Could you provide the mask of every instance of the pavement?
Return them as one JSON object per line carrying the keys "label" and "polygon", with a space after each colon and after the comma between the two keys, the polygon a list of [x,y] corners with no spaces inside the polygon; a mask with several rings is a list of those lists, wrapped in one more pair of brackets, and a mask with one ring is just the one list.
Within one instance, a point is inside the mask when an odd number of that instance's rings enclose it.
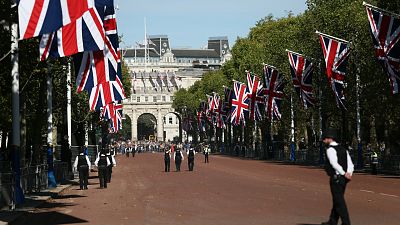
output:
{"label": "pavement", "polygon": [[25,214],[25,213],[34,211],[41,205],[45,203],[49,200],[59,195],[64,191],[70,187],[79,180],[73,180],[66,184],[60,184],[55,188],[47,189],[40,192],[36,192],[25,195],[25,202],[17,206],[15,210],[4,210],[0,211],[0,225],[6,225],[10,224],[17,219]]}

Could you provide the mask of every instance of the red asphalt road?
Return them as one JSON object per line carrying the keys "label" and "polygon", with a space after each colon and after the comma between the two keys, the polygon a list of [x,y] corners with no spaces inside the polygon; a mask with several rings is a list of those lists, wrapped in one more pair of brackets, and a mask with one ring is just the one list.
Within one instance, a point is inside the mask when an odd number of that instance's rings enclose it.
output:
{"label": "red asphalt road", "polygon": [[[117,167],[114,168],[112,181],[108,189],[99,189],[98,178],[89,179],[89,190],[80,191],[76,185],[64,192],[57,198],[48,202],[35,211],[19,219],[14,224],[107,224],[174,225],[179,224],[202,225],[208,224],[223,225],[262,225],[284,225],[317,224],[327,220],[331,206],[328,178],[322,169],[227,157],[211,155],[209,164],[204,163],[203,154],[196,155],[194,172],[187,171],[187,160],[183,161],[181,172],[164,173],[163,154],[142,153],[133,158],[117,157]],[[353,225],[400,225],[400,177],[387,177],[355,174],[353,181],[349,183],[346,194],[346,198]],[[174,171],[173,160],[170,168]]]}

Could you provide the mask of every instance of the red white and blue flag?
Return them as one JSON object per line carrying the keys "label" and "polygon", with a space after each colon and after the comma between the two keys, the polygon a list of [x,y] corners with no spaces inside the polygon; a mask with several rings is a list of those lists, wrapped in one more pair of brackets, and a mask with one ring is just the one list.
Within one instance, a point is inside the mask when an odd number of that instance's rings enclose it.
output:
{"label": "red white and blue flag", "polygon": [[230,122],[230,115],[232,104],[232,89],[228,88],[229,87],[224,86],[224,95],[223,110],[225,122],[226,123]]}
{"label": "red white and blue flag", "polygon": [[196,114],[197,114],[197,123],[198,131],[203,132],[205,132],[206,131],[205,126],[204,114],[203,113],[201,110],[198,110]]}
{"label": "red white and blue flag", "polygon": [[121,128],[122,130],[122,104],[119,102],[112,102],[103,107],[101,107],[101,117],[104,119],[109,120],[109,129],[110,133],[117,133]]}
{"label": "red white and blue flag", "polygon": [[67,25],[52,33],[42,35],[39,48],[40,56],[40,60],[44,60],[49,57],[56,58],[67,56],[70,56],[79,52],[103,50],[105,41],[105,32],[102,18],[100,16],[96,8],[92,8],[83,14],[83,16]]}
{"label": "red white and blue flag", "polygon": [[348,61],[348,57],[350,53],[350,43],[344,40],[318,32],[322,46],[324,57],[325,58],[326,66],[328,81],[331,86],[336,98],[337,106],[342,109],[346,110],[344,90],[345,88],[345,79],[346,69]]}
{"label": "red white and blue flag", "polygon": [[312,78],[314,67],[312,62],[304,57],[303,55],[287,50],[288,52],[289,61],[292,79],[294,86],[296,92],[300,98],[302,104],[306,109],[310,107],[314,106],[315,102],[313,91],[312,82]]}
{"label": "red white and blue flag", "polygon": [[241,124],[245,124],[245,119],[247,115],[249,108],[249,101],[248,97],[247,86],[244,84],[240,82],[236,81],[234,81],[234,86],[232,96],[232,103],[231,116],[230,120],[233,125],[237,126]]}
{"label": "red white and blue flag", "polygon": [[94,0],[17,0],[18,8],[20,39],[26,39],[53,32],[57,30],[63,26],[67,25],[81,17],[85,12],[94,7]]}
{"label": "red white and blue flag", "polygon": [[285,84],[283,78],[279,73],[279,72],[274,66],[264,65],[264,83],[265,105],[265,109],[267,116],[271,121],[274,119],[280,120],[282,115],[281,114],[281,104],[283,100],[284,96],[284,88]]}
{"label": "red white and blue flag", "polygon": [[208,119],[209,122],[213,123],[214,119],[214,115],[216,110],[215,100],[214,99],[214,95],[206,95],[207,97],[208,107],[207,105],[206,115]]}
{"label": "red white and blue flag", "polygon": [[100,84],[92,88],[88,95],[90,95],[89,100],[90,110],[94,111],[98,111],[103,107],[111,103],[119,101],[125,99],[125,95],[122,83],[118,80],[116,81],[111,81],[103,83]]}
{"label": "red white and blue flag", "polygon": [[247,72],[247,84],[249,95],[248,93],[249,103],[249,118],[252,122],[253,121],[257,120],[258,121],[262,120],[262,112],[264,109],[265,100],[263,87],[261,82],[259,78],[250,72]]}
{"label": "red white and blue flag", "polygon": [[375,50],[375,54],[385,70],[389,78],[391,85],[393,94],[399,94],[400,70],[400,15],[385,11],[381,9],[371,5],[364,3],[366,7],[373,41]]}
{"label": "red white and blue flag", "polygon": [[219,102],[217,112],[217,118],[216,122],[217,128],[225,129],[226,127],[225,123],[226,119],[226,114],[224,110],[224,103],[222,99],[220,99]]}

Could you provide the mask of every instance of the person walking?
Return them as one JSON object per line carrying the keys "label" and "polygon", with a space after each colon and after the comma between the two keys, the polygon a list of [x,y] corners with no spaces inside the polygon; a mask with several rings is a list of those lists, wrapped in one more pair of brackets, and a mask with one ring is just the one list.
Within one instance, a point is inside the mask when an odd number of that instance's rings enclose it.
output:
{"label": "person walking", "polygon": [[177,148],[174,153],[174,159],[176,167],[176,171],[179,172],[180,170],[180,168],[181,164],[184,159],[183,153],[182,152],[180,148]]}
{"label": "person walking", "polygon": [[209,163],[209,156],[210,150],[209,145],[205,145],[204,150],[203,148],[205,159],[205,163]]}
{"label": "person walking", "polygon": [[193,171],[194,167],[195,153],[196,155],[195,149],[194,151],[194,146],[189,146],[188,149],[187,153],[188,159],[188,167],[189,171]]}
{"label": "person walking", "polygon": [[321,225],[337,225],[340,217],[343,225],[349,225],[351,224],[347,207],[344,196],[346,188],[347,183],[352,179],[352,174],[354,170],[354,165],[349,154],[347,150],[336,142],[337,140],[337,131],[332,128],[328,128],[324,133],[323,137],[323,141],[328,147],[326,151],[326,155],[327,157],[325,167],[326,172],[330,178],[330,187],[332,198],[333,205],[331,211],[330,217],[328,222],[325,222]]}
{"label": "person walking", "polygon": [[371,174],[373,175],[377,175],[378,171],[377,173],[378,161],[378,155],[376,151],[374,149],[371,153],[371,158],[370,156],[371,164],[370,162],[371,166]]}
{"label": "person walking", "polygon": [[171,151],[169,148],[168,150],[166,149],[164,153],[164,158],[165,168],[165,172],[170,172],[170,165],[171,155]]}
{"label": "person walking", "polygon": [[107,166],[107,171],[106,182],[109,183],[111,182],[112,170],[112,168],[116,166],[116,163],[115,158],[111,152],[110,149],[109,149],[106,154],[106,155],[108,158],[110,162],[110,165]]}
{"label": "person walking", "polygon": [[80,190],[87,189],[88,189],[88,181],[89,171],[91,167],[91,164],[87,155],[85,155],[85,148],[83,145],[78,156],[77,155],[73,165],[74,170],[79,172],[79,176]]}
{"label": "person walking", "polygon": [[133,153],[133,148],[130,142],[129,142],[125,150],[126,157],[129,158],[129,155],[131,152],[132,156],[134,156]]}
{"label": "person walking", "polygon": [[98,174],[100,186],[100,188],[107,188],[107,181],[106,183],[107,175],[107,168],[111,163],[108,158],[104,149],[102,149],[98,155],[95,161],[95,165],[98,169]]}

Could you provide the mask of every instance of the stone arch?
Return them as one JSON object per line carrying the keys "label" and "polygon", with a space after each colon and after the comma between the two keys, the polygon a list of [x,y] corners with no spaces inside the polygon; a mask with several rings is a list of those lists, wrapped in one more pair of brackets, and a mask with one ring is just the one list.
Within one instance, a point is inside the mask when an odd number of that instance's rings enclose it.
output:
{"label": "stone arch", "polygon": [[[182,142],[182,116],[173,109],[172,109],[165,111],[163,115],[163,121],[164,127],[163,132],[163,137],[164,141],[175,141]],[[172,116],[172,125],[171,122],[171,117],[167,115],[174,115],[175,117],[174,119]],[[176,131],[177,128],[177,133],[175,132],[171,132],[174,130]],[[169,134],[168,130],[170,130],[171,131]],[[178,127],[175,126],[178,125]]]}
{"label": "stone arch", "polygon": [[158,136],[157,131],[157,125],[160,121],[157,120],[156,116],[151,113],[150,113],[145,112],[138,116],[137,121],[137,139],[140,140],[149,140],[151,136],[156,137]]}

